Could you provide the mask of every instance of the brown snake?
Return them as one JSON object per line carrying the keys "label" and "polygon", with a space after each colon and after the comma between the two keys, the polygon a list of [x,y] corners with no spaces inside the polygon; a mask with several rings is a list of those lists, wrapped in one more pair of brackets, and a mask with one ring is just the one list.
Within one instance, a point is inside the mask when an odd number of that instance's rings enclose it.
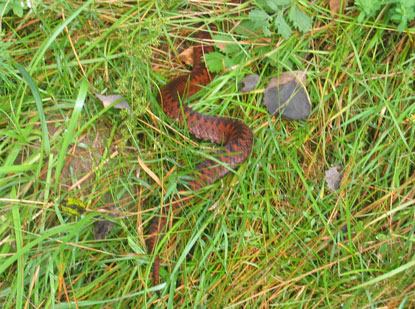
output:
{"label": "brown snake", "polygon": [[[206,160],[197,165],[188,184],[190,189],[194,191],[213,183],[230,171],[229,167],[234,168],[245,161],[252,149],[253,135],[249,127],[241,121],[224,117],[218,117],[201,114],[193,110],[188,106],[182,103],[181,98],[191,96],[210,83],[213,77],[208,71],[201,58],[206,54],[214,50],[212,45],[204,45],[199,42],[193,47],[193,70],[188,74],[179,76],[172,80],[161,89],[158,101],[163,110],[169,118],[175,119],[186,126],[191,134],[198,139],[212,142],[224,146],[213,156],[225,164],[219,164],[211,160]],[[158,239],[166,224],[169,208],[163,207],[161,216],[153,219],[149,231],[149,235],[146,242],[150,253],[154,251]],[[159,285],[159,256],[156,254],[153,266],[153,285]],[[174,216],[185,206],[183,202],[177,201],[172,204],[171,212]],[[197,39],[210,40],[210,35],[206,32],[198,32]]]}

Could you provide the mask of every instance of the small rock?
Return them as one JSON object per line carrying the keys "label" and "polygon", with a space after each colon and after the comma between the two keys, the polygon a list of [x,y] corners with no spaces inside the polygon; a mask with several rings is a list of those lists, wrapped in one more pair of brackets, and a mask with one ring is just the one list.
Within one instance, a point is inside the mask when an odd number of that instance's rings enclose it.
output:
{"label": "small rock", "polygon": [[328,186],[331,190],[336,191],[340,186],[340,185],[343,175],[341,172],[342,169],[341,166],[335,166],[325,171],[325,179]]}
{"label": "small rock", "polygon": [[255,89],[258,83],[260,77],[256,74],[252,74],[244,77],[242,80],[238,85],[239,90],[243,92],[246,92],[251,91]]}
{"label": "small rock", "polygon": [[300,120],[308,117],[311,111],[311,104],[306,91],[303,85],[305,80],[305,74],[301,73],[285,73],[277,78],[272,78],[265,91],[264,100],[265,105],[270,114],[275,115],[280,115],[285,118],[292,120]]}

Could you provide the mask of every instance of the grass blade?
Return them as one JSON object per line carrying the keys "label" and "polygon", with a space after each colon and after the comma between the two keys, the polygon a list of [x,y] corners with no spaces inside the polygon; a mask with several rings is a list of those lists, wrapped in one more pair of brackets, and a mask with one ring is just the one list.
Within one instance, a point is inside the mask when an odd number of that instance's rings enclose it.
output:
{"label": "grass blade", "polygon": [[49,155],[50,153],[50,144],[48,134],[48,129],[47,127],[45,115],[41,98],[39,91],[35,83],[29,74],[24,68],[24,67],[19,64],[16,64],[16,66],[19,71],[22,75],[28,84],[30,88],[34,98],[39,115],[40,120],[41,124],[42,136],[42,145],[46,154]]}
{"label": "grass blade", "polygon": [[38,51],[34,56],[29,66],[29,71],[31,75],[35,69],[51,44],[55,41],[58,36],[75,18],[93,2],[93,0],[89,0],[86,2],[74,12],[71,16],[66,19],[63,23],[56,27],[49,39],[44,42],[41,46]]}
{"label": "grass blade", "polygon": [[415,259],[387,273],[373,279],[351,288],[346,291],[352,291],[360,289],[368,286],[373,285],[379,282],[392,277],[411,268],[415,266]]}
{"label": "grass blade", "polygon": [[[16,247],[16,253],[22,250],[23,245],[22,228],[20,215],[19,208],[19,203],[14,203],[12,210],[14,230],[16,239],[15,241]],[[17,281],[16,288],[17,286],[16,301],[16,308],[20,308],[22,307],[24,291],[24,282],[23,278],[24,268],[24,257],[22,254],[17,261]],[[10,197],[14,200],[17,196],[15,187],[13,187],[11,191]]]}
{"label": "grass blade", "polygon": [[86,79],[82,79],[80,90],[77,97],[71,119],[65,134],[62,146],[59,153],[56,170],[55,175],[55,180],[57,185],[64,163],[64,161],[67,151],[69,145],[73,140],[75,134],[74,131],[83,107],[87,93],[89,85],[89,83]]}

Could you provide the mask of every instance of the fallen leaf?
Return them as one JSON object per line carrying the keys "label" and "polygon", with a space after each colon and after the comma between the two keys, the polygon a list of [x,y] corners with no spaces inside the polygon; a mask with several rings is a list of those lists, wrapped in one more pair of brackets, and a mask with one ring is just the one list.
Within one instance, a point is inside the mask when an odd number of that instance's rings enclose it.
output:
{"label": "fallen leaf", "polygon": [[267,86],[267,88],[277,87],[279,85],[285,84],[292,81],[296,81],[303,85],[305,84],[306,80],[306,75],[304,71],[294,71],[292,72],[285,72],[281,74],[277,77],[272,78]]}
{"label": "fallen leaf", "polygon": [[193,47],[189,47],[179,54],[179,56],[178,56],[181,61],[187,65],[189,65],[193,64]]}
{"label": "fallen leaf", "polygon": [[306,118],[309,116],[311,109],[311,104],[305,86],[306,76],[305,72],[299,71],[291,72],[284,73],[277,77],[272,78],[265,90],[264,95],[264,103],[269,113],[273,115],[280,115],[285,118],[292,120],[297,120]]}
{"label": "fallen leaf", "polygon": [[106,107],[114,103],[115,102],[119,101],[115,106],[114,104],[114,108],[121,109],[126,109],[131,110],[131,109],[127,101],[122,97],[118,95],[103,95],[95,93],[96,97],[101,100],[102,104],[103,102],[104,107]]}
{"label": "fallen leaf", "polygon": [[256,74],[251,74],[246,76],[242,79],[242,80],[238,85],[239,90],[245,92],[251,91],[255,89],[258,83],[260,77]]}
{"label": "fallen leaf", "polygon": [[139,156],[137,156],[137,160],[139,164],[146,173],[160,186],[162,186],[162,184],[158,176],[144,163]]}
{"label": "fallen leaf", "polygon": [[335,166],[325,171],[325,180],[328,186],[331,190],[336,191],[340,186],[343,174],[341,172],[342,169],[341,166]]}

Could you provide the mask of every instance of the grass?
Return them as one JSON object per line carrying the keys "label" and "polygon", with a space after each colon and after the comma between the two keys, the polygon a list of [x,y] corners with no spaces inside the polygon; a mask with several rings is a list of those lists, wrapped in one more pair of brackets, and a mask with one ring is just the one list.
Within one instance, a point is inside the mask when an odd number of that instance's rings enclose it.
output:
{"label": "grass", "polygon": [[[142,308],[147,306],[211,308],[234,307],[351,307],[415,307],[414,284],[414,184],[415,115],[414,94],[414,29],[399,34],[394,24],[383,24],[381,15],[360,25],[357,21],[359,12],[352,8],[346,14],[331,18],[325,1],[301,2],[303,10],[313,19],[313,29],[305,34],[294,32],[290,39],[284,40],[274,33],[269,38],[258,33],[248,38],[231,31],[242,21],[246,20],[254,1],[247,1],[240,6],[231,3],[204,1],[167,1],[115,2],[44,1],[20,18],[11,13],[1,21],[3,33],[0,49],[0,245],[0,302],[4,308],[58,307],[63,308]],[[158,87],[188,68],[175,60],[182,43],[190,40],[199,23],[217,25],[219,34],[233,36],[244,56],[239,66],[224,71],[192,101],[193,108],[211,115],[224,115],[241,119],[252,128],[255,138],[252,156],[237,170],[209,187],[189,194],[197,196],[195,203],[176,219],[158,249],[162,257],[162,287],[151,288],[151,256],[146,252],[145,239],[150,220],[177,195],[177,184],[182,183],[193,167],[217,147],[193,140],[182,127],[167,118],[155,100]],[[274,74],[297,69],[307,71],[307,89],[313,104],[311,116],[305,121],[291,122],[270,116],[262,105],[263,91]],[[134,107],[131,115],[101,106],[94,93],[122,93]],[[78,198],[88,205],[88,211],[82,216],[69,216],[58,207],[65,197]],[[341,165],[344,173],[340,189],[335,192],[328,189],[323,173],[334,165]],[[237,83],[251,71],[262,76],[258,89],[246,94],[237,93]],[[105,214],[115,224],[105,240],[95,240],[92,224]],[[105,210],[95,211],[110,206],[119,217],[110,217]],[[162,292],[161,300],[154,292],[155,288]]]}

